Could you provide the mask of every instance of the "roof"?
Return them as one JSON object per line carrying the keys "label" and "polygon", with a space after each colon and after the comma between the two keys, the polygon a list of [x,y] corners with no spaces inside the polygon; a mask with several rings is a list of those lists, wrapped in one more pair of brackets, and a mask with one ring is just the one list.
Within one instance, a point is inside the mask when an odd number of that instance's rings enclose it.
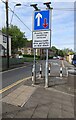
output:
{"label": "roof", "polygon": [[26,47],[28,47],[32,48],[32,41],[28,41],[27,43],[26,41]]}

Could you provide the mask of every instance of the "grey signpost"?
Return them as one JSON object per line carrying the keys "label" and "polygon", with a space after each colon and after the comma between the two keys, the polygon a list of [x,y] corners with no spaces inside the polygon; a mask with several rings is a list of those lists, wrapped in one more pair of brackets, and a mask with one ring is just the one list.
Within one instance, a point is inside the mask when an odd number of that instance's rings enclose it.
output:
{"label": "grey signpost", "polygon": [[[46,62],[45,66],[46,64],[45,69],[45,87],[48,87],[48,48],[50,48],[51,44],[51,10],[49,9],[44,10],[34,11],[33,20],[33,24],[34,22],[33,27],[33,31],[32,35],[33,41],[33,46],[34,50],[37,49],[43,49],[41,48],[46,49]],[[34,69],[35,67],[34,71],[36,69],[35,56],[35,50],[34,53]],[[48,5],[51,3],[47,3]],[[36,77],[36,72],[35,75]]]}
{"label": "grey signpost", "polygon": [[48,85],[48,49],[46,49],[46,58],[45,71],[45,86],[47,89]]}
{"label": "grey signpost", "polygon": [[34,71],[34,77],[33,84],[35,84],[36,78],[36,49],[34,49],[34,63],[33,67]]}

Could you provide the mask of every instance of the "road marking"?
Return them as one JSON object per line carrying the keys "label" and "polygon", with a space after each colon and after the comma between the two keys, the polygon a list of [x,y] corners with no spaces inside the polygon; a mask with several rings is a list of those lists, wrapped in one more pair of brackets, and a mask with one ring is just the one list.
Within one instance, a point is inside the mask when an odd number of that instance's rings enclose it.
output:
{"label": "road marking", "polygon": [[71,94],[64,92],[60,91],[53,88],[49,88],[51,89],[47,88],[45,89],[57,92],[68,95],[74,97],[74,96],[75,95]]}
{"label": "road marking", "polygon": [[0,73],[7,73],[7,72],[16,70],[21,68],[25,68],[27,66],[23,66],[21,67],[20,67],[9,70],[1,72]]}
{"label": "road marking", "polygon": [[53,63],[53,65],[60,65],[57,63]]}
{"label": "road marking", "polygon": [[55,77],[58,79],[64,79],[61,77]]}
{"label": "road marking", "polygon": [[32,77],[27,77],[27,78],[20,80],[14,83],[13,84],[6,87],[0,90],[0,94],[4,92],[17,85],[22,82],[31,78]]}
{"label": "road marking", "polygon": [[62,61],[62,67],[65,68],[65,66],[63,60]]}

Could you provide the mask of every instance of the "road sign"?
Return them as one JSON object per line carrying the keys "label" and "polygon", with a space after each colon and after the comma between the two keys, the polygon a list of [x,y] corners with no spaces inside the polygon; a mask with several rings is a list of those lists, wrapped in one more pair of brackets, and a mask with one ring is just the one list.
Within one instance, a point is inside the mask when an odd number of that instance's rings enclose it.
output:
{"label": "road sign", "polygon": [[45,10],[41,11],[35,11],[34,14],[34,25],[33,30],[45,30],[50,29],[51,25],[50,27],[50,10]]}
{"label": "road sign", "polygon": [[49,29],[48,31],[46,30],[44,31],[33,31],[33,48],[49,48],[51,43],[51,33]]}

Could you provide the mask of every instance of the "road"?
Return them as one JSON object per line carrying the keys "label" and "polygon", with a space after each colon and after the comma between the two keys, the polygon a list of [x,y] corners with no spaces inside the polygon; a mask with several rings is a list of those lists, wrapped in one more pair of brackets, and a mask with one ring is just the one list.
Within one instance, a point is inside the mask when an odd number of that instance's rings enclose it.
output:
{"label": "road", "polygon": [[20,80],[28,77],[31,76],[32,66],[32,64],[28,64],[30,65],[25,65],[21,67],[9,70],[2,73],[2,88],[4,88]]}
{"label": "road", "polygon": [[26,66],[22,67],[15,69],[5,72],[2,73],[2,88],[6,87],[6,86],[10,85],[15,82],[16,82],[21,79],[25,78],[31,75],[31,70],[32,66]]}
{"label": "road", "polygon": [[[30,62],[29,65],[25,65],[21,67],[12,69],[7,71],[2,72],[2,88],[4,88],[18,81],[28,77],[32,75],[32,66],[33,62],[32,65]],[[38,72],[39,68],[38,62],[36,65],[38,69],[35,71]]]}
{"label": "road", "polygon": [[[31,70],[32,72],[32,64],[30,64],[28,65],[26,67],[26,65],[22,67],[17,68],[9,70],[10,71],[6,71],[2,73],[2,88],[4,88],[20,80],[28,77],[32,75]],[[59,60],[55,59],[57,60],[49,60],[49,63],[51,63],[51,73],[55,76],[59,76],[60,71],[60,67],[61,65],[62,63],[63,68],[63,74],[66,75],[66,67],[69,68],[73,69],[73,66],[68,63],[65,61],[64,60],[63,65],[62,62],[63,61]],[[40,71],[39,70],[39,66],[41,62],[43,67],[43,69],[42,67],[43,73],[44,76],[45,74],[45,68],[44,64],[45,66],[45,61],[43,60],[41,61],[38,63],[37,62],[36,68],[36,72]]]}

